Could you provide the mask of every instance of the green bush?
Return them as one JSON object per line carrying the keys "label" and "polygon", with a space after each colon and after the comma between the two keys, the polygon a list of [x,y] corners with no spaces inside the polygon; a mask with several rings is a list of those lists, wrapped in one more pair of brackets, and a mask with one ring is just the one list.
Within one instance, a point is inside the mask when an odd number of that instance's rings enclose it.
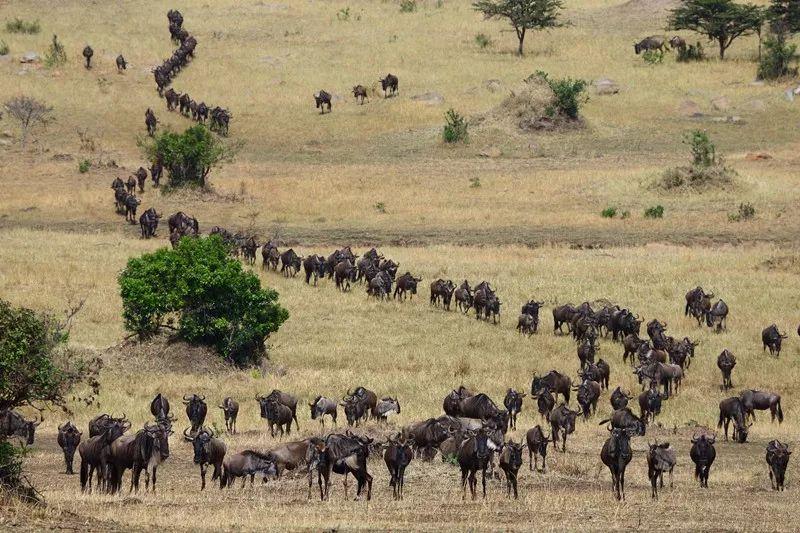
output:
{"label": "green bush", "polygon": [[45,55],[45,65],[49,68],[56,67],[65,64],[67,61],[66,53],[63,45],[58,40],[56,35],[54,35],[48,51]]}
{"label": "green bush", "polygon": [[348,21],[350,18],[350,8],[349,6],[339,10],[336,15],[337,19],[341,21]]}
{"label": "green bush", "polygon": [[9,54],[10,50],[9,46],[8,45],[5,41],[1,40],[0,41],[0,56],[4,56]]}
{"label": "green bush", "polygon": [[601,215],[603,218],[612,218],[616,217],[617,213],[617,208],[612,206],[611,206],[602,210]]}
{"label": "green bush", "polygon": [[403,13],[410,13],[416,11],[417,7],[417,3],[416,0],[401,0],[400,5],[400,11]]}
{"label": "green bush", "polygon": [[90,170],[91,166],[91,162],[87,159],[86,159],[79,162],[78,169],[81,174],[86,173]]}
{"label": "green bush", "polygon": [[545,80],[554,94],[555,98],[553,105],[554,107],[549,110],[551,116],[557,113],[565,116],[571,119],[577,119],[579,115],[579,111],[581,106],[588,101],[588,96],[584,95],[587,84],[585,80],[573,80],[572,78],[550,79],[547,73],[540,71],[535,74]]}
{"label": "green bush", "polygon": [[798,73],[798,67],[791,67],[791,63],[796,63],[798,59],[797,46],[787,42],[784,34],[778,34],[769,36],[764,43],[764,52],[761,57],[759,64],[757,75],[757,79],[773,80],[789,76],[796,76]]}
{"label": "green bush", "polygon": [[659,205],[654,206],[650,206],[644,210],[644,217],[654,219],[659,218],[663,218],[664,210],[663,206]]}
{"label": "green bush", "polygon": [[646,50],[642,55],[643,60],[647,63],[653,65],[662,63],[664,58],[664,52],[660,50]]}
{"label": "green bush", "polygon": [[278,292],[262,287],[258,277],[252,273],[244,271],[240,262],[231,258],[228,249],[217,235],[204,238],[183,238],[175,249],[163,249],[130,260],[118,279],[123,303],[124,328],[143,337],[153,335],[165,327],[177,330],[177,336],[187,342],[211,346],[226,360],[243,367],[259,364],[266,353],[265,342],[269,335],[278,330],[288,317],[288,312],[278,304]]}
{"label": "green bush", "polygon": [[481,186],[481,182],[479,177],[472,177],[474,178],[470,178],[470,188],[480,188]]}
{"label": "green bush", "polygon": [[715,150],[715,146],[706,132],[701,130],[694,130],[687,135],[684,141],[690,145],[692,156],[692,164],[697,166],[708,167],[717,163]]}
{"label": "green bush", "polygon": [[749,203],[743,203],[739,205],[737,213],[729,214],[728,218],[730,222],[738,222],[742,221],[749,220],[755,217],[756,209]]}
{"label": "green bush", "polygon": [[10,33],[37,34],[41,28],[38,20],[31,22],[29,22],[19,18],[15,18],[6,22],[6,30]]}
{"label": "green bush", "polygon": [[694,45],[689,45],[685,48],[678,49],[676,61],[681,62],[702,61],[706,59],[705,53],[703,49],[702,45],[699,41]]}
{"label": "green bush", "polygon": [[445,114],[446,123],[443,130],[443,138],[446,143],[466,142],[468,138],[468,123],[464,117],[451,108]]}
{"label": "green bush", "polygon": [[151,141],[145,141],[144,148],[149,160],[162,160],[167,173],[168,182],[167,189],[181,187],[186,185],[204,187],[210,171],[232,157],[232,151],[227,147],[203,125],[197,125],[187,129],[181,134],[169,131],[158,133]]}
{"label": "green bush", "polygon": [[22,460],[23,450],[16,446],[5,440],[0,440],[0,487],[15,487],[20,484],[22,472]]}
{"label": "green bush", "polygon": [[490,38],[482,33],[480,33],[475,36],[475,42],[481,49],[485,49],[489,47],[493,44]]}

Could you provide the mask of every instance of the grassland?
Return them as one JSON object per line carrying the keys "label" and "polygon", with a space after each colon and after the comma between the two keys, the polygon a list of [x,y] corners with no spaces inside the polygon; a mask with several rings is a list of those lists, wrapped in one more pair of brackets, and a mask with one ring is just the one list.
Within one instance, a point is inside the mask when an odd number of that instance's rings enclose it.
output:
{"label": "grassland", "polygon": [[[522,473],[520,502],[506,501],[502,482],[491,482],[487,502],[462,502],[456,469],[438,462],[410,466],[404,503],[392,502],[382,461],[371,462],[376,494],[370,504],[343,501],[338,479],[331,502],[307,501],[304,479],[284,479],[253,490],[201,493],[188,446],[173,437],[172,455],[159,475],[159,494],[133,498],[79,495],[78,480],[64,475],[55,436],[60,414],[47,415],[28,461],[33,481],[49,501],[46,511],[0,505],[0,525],[25,528],[225,530],[242,529],[574,529],[792,530],[795,466],[790,464],[788,492],[770,493],[763,448],[773,437],[796,443],[800,346],[792,335],[779,361],[761,353],[759,332],[773,322],[792,333],[797,323],[795,296],[800,288],[797,230],[797,107],[782,98],[784,84],[753,84],[755,38],[737,40],[727,61],[649,66],[631,52],[634,39],[660,32],[668,1],[567,1],[568,28],[530,36],[524,59],[513,56],[514,40],[502,23],[484,22],[465,2],[422,0],[416,13],[402,14],[394,1],[254,2],[128,2],[119,5],[32,1],[0,3],[0,19],[40,19],[40,35],[0,34],[16,57],[28,50],[45,51],[53,32],[67,45],[70,62],[57,71],[0,61],[0,95],[31,94],[53,104],[57,119],[26,149],[0,145],[0,296],[27,307],[58,310],[75,298],[88,298],[70,336],[74,347],[104,356],[100,409],[127,413],[138,427],[147,419],[147,403],[158,390],[174,400],[194,390],[215,402],[229,394],[243,402],[239,436],[225,438],[230,450],[273,447],[251,397],[278,387],[307,400],[319,393],[338,395],[358,383],[401,400],[397,426],[440,413],[442,396],[462,382],[500,399],[507,387],[529,389],[531,374],[555,368],[573,375],[578,362],[572,340],[551,334],[549,308],[558,303],[609,300],[669,322],[669,333],[702,341],[681,393],[670,401],[648,437],[671,441],[680,454],[674,489],[651,504],[643,452],[648,438],[635,439],[626,503],[616,504],[598,456],[606,431],[596,424],[609,409],[605,393],[598,415],[579,425],[566,454],[554,454],[547,475]],[[178,76],[174,87],[232,110],[231,141],[245,141],[235,161],[212,175],[213,192],[164,195],[147,187],[142,204],[168,214],[181,209],[197,216],[203,229],[218,225],[281,238],[301,253],[329,253],[335,245],[376,246],[427,282],[438,277],[493,281],[505,306],[498,327],[429,307],[425,296],[406,303],[368,301],[361,289],[341,295],[325,281],[316,289],[257,269],[264,283],[277,289],[292,317],[272,340],[269,364],[243,373],[209,361],[202,352],[160,344],[124,344],[116,276],[128,258],[167,244],[165,240],[144,241],[113,212],[110,182],[145,163],[137,146],[146,107],[155,109],[163,127],[184,128],[185,120],[164,110],[148,70],[170,52],[165,12],[179,7],[199,44],[196,62]],[[444,111],[451,106],[473,118],[492,110],[518,81],[540,68],[558,77],[614,78],[622,89],[614,96],[589,95],[583,129],[528,135],[491,120],[473,128],[468,145],[449,147],[439,141]],[[714,360],[724,347],[737,354],[734,385],[780,391],[788,419],[781,427],[759,417],[747,445],[720,444],[709,490],[700,490],[692,479],[687,445],[696,425],[715,426],[720,379]],[[686,163],[685,131],[706,128],[739,176],[732,188],[701,193],[663,193],[650,186],[665,167]],[[698,283],[722,296],[732,308],[728,334],[713,335],[682,316],[683,293]],[[517,308],[531,296],[546,301],[542,332],[530,340],[514,331]],[[639,390],[616,345],[603,341],[600,355],[612,365],[612,385]],[[310,95],[322,87],[340,96],[331,115],[318,116]],[[376,91],[378,77],[388,71],[400,76],[400,97],[386,100]],[[730,224],[727,217],[744,200],[756,206],[755,220]],[[357,82],[373,87],[370,103],[358,107],[347,94]],[[528,401],[514,439],[540,420]],[[686,99],[696,102],[707,116],[691,119],[677,110]],[[613,205],[632,214],[627,220],[602,220],[600,210]],[[82,69],[80,51],[87,42],[96,50],[93,70]],[[441,93],[444,105],[427,105],[409,98],[430,91]],[[645,220],[641,211],[656,203],[665,206],[664,220]],[[74,421],[83,428],[98,408],[75,407]],[[120,76],[112,62],[122,52],[132,66]],[[303,410],[300,435],[319,432]],[[495,44],[484,50],[475,44],[474,34],[486,33]],[[732,109],[715,111],[710,99],[726,96]],[[709,120],[729,114],[742,117],[737,125]],[[503,152],[497,159],[478,156],[492,146]],[[765,151],[772,159],[749,161],[746,154]],[[79,143],[79,128],[94,141],[94,148]],[[83,158],[94,162],[86,175],[76,170]],[[210,423],[222,428],[221,413],[211,408]],[[484,82],[498,79],[503,90],[491,93]],[[16,133],[5,117],[0,129]],[[336,16],[349,6],[350,20]]]}

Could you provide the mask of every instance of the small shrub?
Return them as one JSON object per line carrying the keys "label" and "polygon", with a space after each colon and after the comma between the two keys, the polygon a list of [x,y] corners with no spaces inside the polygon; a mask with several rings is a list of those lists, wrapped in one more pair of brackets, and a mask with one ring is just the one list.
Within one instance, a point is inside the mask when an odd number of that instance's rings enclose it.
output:
{"label": "small shrub", "polygon": [[654,206],[650,206],[644,210],[644,218],[657,219],[663,218],[664,210],[663,206],[659,205]]}
{"label": "small shrub", "polygon": [[792,77],[798,74],[798,67],[791,67],[791,63],[796,63],[798,59],[797,46],[787,42],[783,34],[778,35],[770,35],[764,43],[764,52],[761,57],[757,74],[757,79],[769,80],[773,80],[785,77]]}
{"label": "small shrub", "polygon": [[579,114],[580,107],[589,100],[584,94],[587,84],[585,80],[574,80],[570,78],[554,79],[549,79],[548,74],[542,71],[537,71],[536,75],[545,80],[554,94],[555,98],[553,103],[553,107],[548,110],[551,116],[557,113],[565,116],[571,119],[577,119]]}
{"label": "small shrub", "polygon": [[9,54],[10,50],[9,46],[8,45],[5,41],[1,40],[0,41],[0,56],[4,56]]}
{"label": "small shrub", "polygon": [[717,164],[715,150],[715,146],[706,132],[701,130],[695,130],[686,136],[684,142],[690,145],[693,161],[693,165],[708,167]]}
{"label": "small shrub", "polygon": [[413,12],[417,10],[417,4],[416,0],[401,0],[400,5],[400,13],[409,13]]}
{"label": "small shrub", "polygon": [[212,169],[231,159],[234,152],[224,144],[203,125],[197,125],[187,129],[182,133],[166,131],[157,134],[154,139],[145,141],[143,147],[149,160],[162,159],[167,175],[168,181],[166,190],[188,185],[193,186],[205,187],[208,176]]}
{"label": "small shrub", "polygon": [[702,45],[699,41],[694,45],[689,45],[685,48],[678,50],[676,61],[681,62],[702,61],[706,59]]}
{"label": "small shrub", "polygon": [[349,6],[339,10],[336,15],[337,19],[341,21],[348,21],[350,18],[350,8]]}
{"label": "small shrub", "polygon": [[377,212],[382,214],[386,214],[386,207],[384,202],[377,202],[374,206],[374,207]]}
{"label": "small shrub", "polygon": [[470,178],[470,188],[480,188],[481,186],[481,182],[479,177],[472,177],[474,178]]}
{"label": "small shrub", "polygon": [[465,118],[451,108],[445,114],[446,123],[443,130],[443,138],[446,143],[466,142],[468,138],[468,124]]}
{"label": "small shrub", "polygon": [[643,60],[647,63],[652,65],[661,64],[664,58],[664,52],[659,50],[646,50],[642,55]]}
{"label": "small shrub", "polygon": [[83,174],[88,172],[89,171],[91,167],[91,162],[87,159],[83,159],[85,160],[80,161],[78,165],[78,167],[79,173]]}
{"label": "small shrub", "polygon": [[58,40],[56,35],[54,35],[48,51],[45,55],[45,65],[49,68],[56,67],[65,64],[67,61],[67,56],[63,45]]}
{"label": "small shrub", "polygon": [[617,208],[612,206],[609,206],[602,210],[601,215],[604,218],[612,218],[616,217],[617,213]]}
{"label": "small shrub", "polygon": [[19,18],[14,18],[14,19],[6,22],[6,30],[10,33],[37,34],[41,28],[38,20],[31,22],[29,22]]}
{"label": "small shrub", "polygon": [[749,220],[755,217],[755,208],[749,203],[743,203],[739,205],[737,213],[728,214],[728,218],[730,222],[738,222],[742,221]]}
{"label": "small shrub", "polygon": [[737,174],[734,170],[722,165],[718,165],[707,167],[691,165],[693,166],[684,166],[667,169],[656,183],[656,187],[664,190],[689,189],[699,191],[707,189],[725,189],[733,186],[733,179]]}
{"label": "small shrub", "polygon": [[620,218],[623,219],[628,219],[630,216],[630,211],[626,210],[625,209],[622,213]]}
{"label": "small shrub", "polygon": [[479,48],[484,49],[488,48],[493,44],[490,38],[482,33],[480,33],[475,36],[475,41]]}

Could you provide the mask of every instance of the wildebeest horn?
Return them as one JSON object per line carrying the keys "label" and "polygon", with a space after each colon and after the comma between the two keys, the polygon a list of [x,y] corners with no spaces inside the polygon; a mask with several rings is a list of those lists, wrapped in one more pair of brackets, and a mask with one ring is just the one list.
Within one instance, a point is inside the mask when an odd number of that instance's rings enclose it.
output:
{"label": "wildebeest horn", "polygon": [[191,400],[191,396],[185,395],[183,395],[183,400],[188,402],[189,401]]}
{"label": "wildebeest horn", "polygon": [[64,424],[58,426],[58,430],[61,431],[62,431],[64,427],[68,424],[68,422]]}
{"label": "wildebeest horn", "polygon": [[204,401],[205,400],[205,396],[204,395],[200,395],[199,398],[200,401]]}
{"label": "wildebeest horn", "polygon": [[188,431],[189,433],[190,429],[188,426],[183,432],[183,434],[186,440],[189,441],[193,441],[194,439],[194,437],[189,436]]}
{"label": "wildebeest horn", "polygon": [[609,432],[613,430],[613,428],[611,424],[608,424],[607,427],[607,429]]}

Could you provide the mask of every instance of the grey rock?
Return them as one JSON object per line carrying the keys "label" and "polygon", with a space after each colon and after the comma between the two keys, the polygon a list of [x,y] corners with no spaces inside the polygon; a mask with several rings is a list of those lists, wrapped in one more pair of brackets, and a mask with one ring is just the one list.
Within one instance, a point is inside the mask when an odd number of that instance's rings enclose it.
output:
{"label": "grey rock", "polygon": [[608,95],[617,94],[620,89],[617,83],[613,80],[606,78],[603,78],[596,80],[592,83],[595,88],[596,93],[599,95]]}
{"label": "grey rock", "polygon": [[423,103],[427,105],[441,105],[445,101],[444,97],[440,94],[436,92],[426,92],[421,94],[410,96],[411,100],[416,101]]}
{"label": "grey rock", "polygon": [[40,56],[36,52],[30,51],[22,55],[20,59],[20,63],[34,63],[40,61]]}

